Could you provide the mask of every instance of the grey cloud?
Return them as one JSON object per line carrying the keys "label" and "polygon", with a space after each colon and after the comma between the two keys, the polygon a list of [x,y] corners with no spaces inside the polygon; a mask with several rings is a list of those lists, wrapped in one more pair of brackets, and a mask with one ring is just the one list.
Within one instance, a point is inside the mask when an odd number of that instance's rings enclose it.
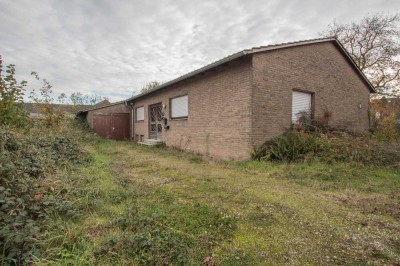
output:
{"label": "grey cloud", "polygon": [[139,1],[119,0],[115,1],[45,0],[38,1],[20,0],[0,0],[0,52],[6,63],[16,64],[18,73],[21,78],[32,82],[29,72],[35,70],[53,84],[56,92],[72,92],[93,93],[110,97],[113,101],[129,97],[133,92],[152,80],[167,81],[225,56],[246,48],[263,45],[316,37],[334,19],[340,22],[347,22],[360,19],[368,13],[399,11],[399,4],[395,1],[382,0],[346,1],[289,0],[285,1],[238,0],[226,1],[185,1],[181,0]]}

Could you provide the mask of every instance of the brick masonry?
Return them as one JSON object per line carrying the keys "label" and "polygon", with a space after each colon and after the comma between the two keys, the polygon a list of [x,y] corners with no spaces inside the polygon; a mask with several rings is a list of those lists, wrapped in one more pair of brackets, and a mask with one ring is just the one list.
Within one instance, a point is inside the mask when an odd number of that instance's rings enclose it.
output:
{"label": "brick masonry", "polygon": [[369,128],[368,108],[369,104],[369,89],[364,80],[359,76],[339,49],[331,42],[322,43],[300,46],[254,54],[253,62],[252,129],[252,145],[260,145],[266,140],[283,133],[291,124],[291,115],[292,93],[293,89],[303,90],[314,93],[314,117],[322,117],[325,111],[332,112],[331,125],[345,126],[350,130],[358,132],[366,132]]}
{"label": "brick masonry", "polygon": [[[332,113],[331,125],[344,125],[350,130],[357,132],[366,132],[369,128],[368,110],[369,102],[369,88],[344,55],[332,41],[317,43],[256,53],[244,56],[218,67],[134,100],[133,108],[144,106],[144,122],[133,122],[133,136],[142,136],[149,139],[149,105],[162,103],[170,128],[163,131],[163,139],[168,146],[221,159],[236,160],[249,159],[253,148],[282,133],[291,126],[292,91],[296,89],[313,93],[314,117],[322,116],[326,110]],[[189,112],[188,119],[170,120],[170,99],[181,95],[188,95],[189,103]],[[94,112],[131,112],[123,103],[89,112],[87,118],[90,125]]]}
{"label": "brick masonry", "polygon": [[[248,157],[251,146],[250,140],[251,128],[251,57],[240,59],[212,71],[154,93],[134,101],[134,108],[144,106],[144,122],[134,122],[134,134],[149,138],[149,106],[161,102],[165,107],[164,112],[168,120],[169,130],[163,131],[163,139],[167,145],[180,149],[213,157],[227,159],[242,159]],[[188,94],[189,108],[188,119],[172,120],[170,116],[170,98]]]}

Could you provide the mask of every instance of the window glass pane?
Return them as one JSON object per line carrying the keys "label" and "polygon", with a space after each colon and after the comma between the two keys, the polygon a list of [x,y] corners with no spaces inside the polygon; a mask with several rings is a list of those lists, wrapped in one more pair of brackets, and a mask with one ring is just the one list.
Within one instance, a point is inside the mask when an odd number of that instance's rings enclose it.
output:
{"label": "window glass pane", "polygon": [[171,117],[174,118],[184,117],[188,117],[188,95],[180,97],[171,99]]}

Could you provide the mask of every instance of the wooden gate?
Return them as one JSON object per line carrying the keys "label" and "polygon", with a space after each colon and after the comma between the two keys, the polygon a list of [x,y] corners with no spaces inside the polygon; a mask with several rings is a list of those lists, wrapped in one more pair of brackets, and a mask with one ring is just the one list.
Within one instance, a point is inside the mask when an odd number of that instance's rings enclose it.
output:
{"label": "wooden gate", "polygon": [[150,111],[149,128],[149,138],[151,139],[162,140],[162,104],[160,103],[158,104],[154,104],[149,107]]}
{"label": "wooden gate", "polygon": [[120,140],[129,139],[130,115],[127,113],[116,113],[112,114],[93,114],[93,128],[96,133],[102,137],[107,138],[111,138],[116,140]]}

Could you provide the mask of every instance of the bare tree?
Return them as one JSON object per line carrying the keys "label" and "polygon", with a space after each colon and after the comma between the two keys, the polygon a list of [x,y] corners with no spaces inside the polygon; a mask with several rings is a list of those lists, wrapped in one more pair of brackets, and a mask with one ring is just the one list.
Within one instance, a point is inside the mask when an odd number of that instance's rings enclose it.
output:
{"label": "bare tree", "polygon": [[320,34],[327,37],[334,36],[339,40],[355,62],[363,72],[369,79],[378,92],[383,95],[399,96],[400,90],[400,14],[390,15],[380,13],[364,17],[359,23],[353,22],[349,24],[338,24],[334,22],[328,26],[328,30]]}

